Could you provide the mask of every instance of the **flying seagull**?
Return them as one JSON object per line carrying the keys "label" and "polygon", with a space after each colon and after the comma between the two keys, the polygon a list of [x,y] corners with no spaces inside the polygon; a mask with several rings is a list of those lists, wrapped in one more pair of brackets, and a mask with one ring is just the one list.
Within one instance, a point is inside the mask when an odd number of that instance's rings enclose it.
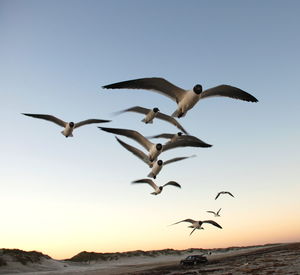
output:
{"label": "flying seagull", "polygon": [[74,129],[88,124],[99,123],[105,123],[110,122],[110,120],[94,119],[90,119],[75,123],[73,122],[66,122],[56,117],[51,115],[41,114],[37,114],[21,113],[24,115],[45,120],[50,121],[64,128],[64,130],[60,132],[66,137],[73,137],[73,133],[72,135]]}
{"label": "flying seagull", "polygon": [[[180,141],[180,143],[186,143],[188,147],[192,145],[190,144],[194,144],[193,148],[194,147],[212,147],[212,145],[208,144],[194,136],[188,135],[183,135],[182,132],[179,132],[176,134],[165,133],[149,137],[150,138],[164,138],[169,139],[169,142],[165,143],[168,144]],[[177,147],[179,147],[178,145]],[[164,147],[165,149],[165,146]]]}
{"label": "flying seagull", "polygon": [[133,139],[142,145],[148,152],[148,156],[150,161],[153,161],[157,159],[157,158],[161,153],[161,152],[165,151],[179,147],[210,147],[212,145],[204,146],[203,146],[203,142],[195,138],[185,139],[179,139],[171,143],[169,142],[164,145],[160,144],[162,143],[155,144],[151,142],[145,137],[138,132],[134,130],[125,129],[111,128],[101,127],[97,127],[102,130],[107,132],[125,136]]}
{"label": "flying seagull", "polygon": [[192,225],[187,227],[191,228],[195,228],[191,231],[190,235],[197,229],[205,229],[202,226],[203,223],[208,223],[213,225],[221,229],[223,228],[219,225],[219,224],[212,220],[197,221],[190,219],[187,219],[180,221],[170,225],[174,225],[182,222],[188,222],[192,224]]}
{"label": "flying seagull", "polygon": [[250,94],[238,88],[228,85],[220,85],[203,91],[202,86],[199,84],[195,85],[192,90],[186,90],[174,85],[165,79],[157,77],[151,78],[144,78],[125,81],[111,84],[103,86],[103,88],[108,89],[143,89],[155,91],[168,97],[175,101],[177,104],[177,110],[171,116],[181,118],[186,115],[187,111],[194,107],[199,100],[209,97],[217,96],[221,96],[228,97],[245,101],[254,102],[259,102],[256,98]]}
{"label": "flying seagull", "polygon": [[141,121],[147,124],[149,123],[153,123],[153,119],[155,118],[163,120],[168,122],[172,124],[186,134],[187,134],[187,132],[176,119],[170,116],[160,112],[160,110],[156,107],[152,109],[148,109],[143,107],[137,106],[120,111],[116,113],[119,114],[126,112],[133,112],[140,113],[146,115],[144,119]]}
{"label": "flying seagull", "polygon": [[227,191],[223,191],[219,192],[215,198],[215,200],[222,194],[227,194],[233,197],[234,197],[233,194]]}
{"label": "flying seagull", "polygon": [[129,151],[140,159],[144,162],[151,168],[152,168],[151,172],[147,176],[155,179],[159,172],[161,171],[162,167],[168,164],[186,159],[191,157],[195,157],[195,155],[183,157],[179,157],[173,158],[164,162],[162,160],[154,161],[150,161],[148,157],[145,153],[138,149],[124,142],[118,138],[116,137],[117,140],[125,149]]}
{"label": "flying seagull", "polygon": [[208,211],[206,212],[214,214],[215,217],[220,217],[220,214],[219,214],[221,210],[221,208],[216,212],[212,211]]}
{"label": "flying seagull", "polygon": [[145,137],[138,132],[133,130],[125,129],[112,128],[98,127],[100,129],[107,132],[125,136],[133,139],[139,143],[148,151],[148,155],[149,159],[151,162],[157,159],[158,155],[162,152],[162,144],[160,143],[155,144],[151,142]]}
{"label": "flying seagull", "polygon": [[165,186],[169,185],[174,186],[180,188],[182,187],[178,184],[178,183],[174,181],[170,181],[165,184],[161,186],[158,186],[150,179],[145,178],[145,179],[136,180],[132,182],[134,184],[145,183],[150,185],[154,190],[155,191],[150,194],[155,195],[156,195],[160,194]]}

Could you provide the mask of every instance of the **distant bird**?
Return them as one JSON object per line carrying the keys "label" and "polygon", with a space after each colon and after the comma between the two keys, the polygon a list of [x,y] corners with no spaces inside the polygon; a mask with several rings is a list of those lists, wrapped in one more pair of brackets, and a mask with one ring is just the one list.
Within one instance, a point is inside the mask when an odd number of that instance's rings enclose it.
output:
{"label": "distant bird", "polygon": [[144,78],[125,81],[111,84],[103,86],[103,88],[108,89],[143,89],[155,91],[168,97],[175,101],[177,104],[177,110],[171,116],[181,118],[186,115],[187,111],[194,107],[198,101],[207,97],[217,96],[221,96],[233,98],[251,102],[258,102],[258,100],[250,94],[238,88],[232,86],[226,85],[220,85],[203,91],[202,86],[199,84],[195,85],[192,90],[185,90],[181,88],[176,86],[163,78],[154,77],[152,78]]}
{"label": "distant bird", "polygon": [[176,119],[170,116],[160,112],[160,110],[156,107],[152,109],[148,109],[143,107],[137,106],[130,108],[118,112],[115,114],[120,114],[126,112],[133,112],[140,113],[146,115],[144,119],[141,121],[147,124],[149,123],[153,123],[154,118],[160,119],[168,122],[172,124],[186,134],[187,134],[187,132]]}
{"label": "distant bird", "polygon": [[215,217],[220,217],[219,212],[220,214],[221,208],[216,212],[212,211],[208,211],[206,212],[214,214]]}
{"label": "distant bird", "polygon": [[227,194],[233,197],[234,197],[233,194],[227,191],[223,191],[219,192],[215,198],[215,200],[222,194]]}
{"label": "distant bird", "polygon": [[145,178],[147,179],[143,179],[137,180],[132,182],[133,184],[146,183],[150,185],[155,191],[150,194],[155,195],[156,195],[160,194],[165,186],[169,185],[174,186],[180,188],[182,187],[178,184],[178,183],[174,181],[170,181],[165,184],[161,186],[157,186],[151,179],[149,179]]}
{"label": "distant bird", "polygon": [[204,145],[204,143],[200,140],[196,138],[192,138],[178,139],[175,141],[171,143],[169,142],[164,145],[160,144],[162,143],[155,144],[151,142],[145,137],[138,132],[134,130],[125,129],[111,128],[101,127],[97,127],[104,131],[112,133],[119,135],[122,135],[133,139],[142,145],[148,152],[148,156],[150,161],[152,161],[156,160],[159,155],[164,151],[172,149],[179,147],[208,147],[212,145]]}
{"label": "distant bird", "polygon": [[208,223],[213,225],[221,229],[223,228],[219,225],[219,224],[212,220],[197,221],[190,219],[187,219],[180,221],[170,225],[174,225],[182,222],[188,222],[192,223],[192,225],[187,227],[191,228],[195,228],[191,231],[190,235],[197,229],[205,229],[202,226],[203,223]]}
{"label": "distant bird", "polygon": [[[173,134],[165,133],[149,137],[150,138],[164,138],[169,139],[169,142],[165,143],[168,144],[180,141],[180,143],[184,143],[188,145],[186,146],[191,146],[192,143],[193,145],[193,147],[212,147],[212,145],[206,143],[194,136],[188,135],[184,135],[180,132],[176,133],[178,134]],[[164,149],[166,148],[164,144]],[[175,147],[179,147],[181,146],[177,146]]]}
{"label": "distant bird", "polygon": [[188,158],[195,157],[195,155],[183,157],[179,157],[173,158],[164,162],[162,160],[154,161],[151,162],[146,154],[144,153],[140,150],[124,142],[118,138],[116,136],[117,141],[126,149],[143,161],[151,168],[152,168],[151,172],[148,175],[148,177],[151,177],[155,179],[159,172],[161,171],[162,167],[168,164],[186,159]]}
{"label": "distant bird", "polygon": [[21,113],[24,115],[49,121],[50,121],[62,127],[64,127],[64,130],[60,132],[66,137],[73,137],[73,133],[72,135],[74,129],[88,124],[101,123],[105,123],[110,122],[110,120],[94,119],[90,119],[86,120],[76,123],[72,122],[68,122],[68,123],[56,117],[51,115],[41,114],[37,114]]}

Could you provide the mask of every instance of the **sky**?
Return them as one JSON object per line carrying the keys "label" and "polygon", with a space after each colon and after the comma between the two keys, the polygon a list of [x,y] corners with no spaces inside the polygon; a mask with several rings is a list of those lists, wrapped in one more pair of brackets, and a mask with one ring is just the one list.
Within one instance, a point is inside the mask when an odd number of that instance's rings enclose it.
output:
{"label": "sky", "polygon": [[[161,249],[210,248],[300,241],[299,197],[300,127],[300,87],[299,76],[300,70],[299,1],[173,1],[169,0],[79,1],[0,0],[0,121],[1,125],[0,160],[0,206],[1,210],[0,247],[40,251],[56,259],[69,258],[82,251],[106,252]],[[152,189],[146,185],[131,185],[132,181],[146,177],[150,170],[146,165],[119,145],[112,134],[101,131],[93,124],[75,130],[73,138],[66,138],[59,132],[63,129],[53,123],[24,116],[20,113],[37,113],[54,115],[66,121],[79,121],[91,118],[108,119],[113,121],[98,126],[134,129],[146,136],[179,131],[173,125],[157,120],[151,125],[144,125],[140,114],[130,113],[114,116],[114,112],[135,106],[150,108],[157,107],[164,113],[172,114],[177,105],[168,98],[150,91],[136,90],[103,90],[102,85],[143,77],[162,77],[185,89],[190,89],[199,82],[205,89],[222,84],[236,86],[250,93],[258,99],[258,104],[225,98],[209,98],[198,103],[180,122],[188,132],[213,146],[209,148],[179,148],[162,153],[162,159],[196,154],[197,157],[168,165],[161,172],[155,181],[159,186],[173,179],[181,185],[181,189],[166,187],[159,196],[151,196]],[[187,217],[196,220],[213,219],[223,226],[222,230],[207,224],[204,230],[196,231],[190,236],[187,222],[168,226]],[[225,196],[213,200],[217,193],[224,190],[232,192],[236,198]],[[221,209],[221,217],[216,218],[205,211]],[[135,141],[122,137],[123,141],[140,148]]]}

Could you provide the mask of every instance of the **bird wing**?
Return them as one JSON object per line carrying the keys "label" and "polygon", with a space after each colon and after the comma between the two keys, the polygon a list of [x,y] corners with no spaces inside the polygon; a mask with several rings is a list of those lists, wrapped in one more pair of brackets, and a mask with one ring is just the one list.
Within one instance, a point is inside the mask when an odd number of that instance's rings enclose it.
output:
{"label": "bird wing", "polygon": [[151,142],[146,138],[142,135],[136,131],[127,129],[109,128],[101,127],[97,127],[104,131],[112,133],[119,135],[122,135],[133,139],[139,143],[146,149],[149,151],[153,145],[153,143]]}
{"label": "bird wing", "polygon": [[251,102],[258,102],[258,101],[255,97],[248,93],[238,88],[228,85],[220,85],[206,90],[204,91],[200,94],[200,98],[203,98],[215,96],[223,96],[246,101]]}
{"label": "bird wing", "polygon": [[206,212],[214,214],[217,214],[213,211],[206,211]]}
{"label": "bird wing", "polygon": [[213,225],[221,229],[223,228],[219,225],[219,224],[212,220],[204,220],[206,221],[202,221],[202,223],[208,223]]}
{"label": "bird wing", "polygon": [[157,186],[154,182],[150,179],[145,178],[145,179],[136,180],[131,183],[133,184],[142,183],[146,183],[152,186],[153,189],[156,190]]}
{"label": "bird wing", "polygon": [[191,231],[190,235],[198,228],[196,227]]}
{"label": "bird wing", "polygon": [[178,184],[178,183],[174,181],[170,181],[163,185],[163,187],[164,187],[168,185],[171,185],[176,187],[181,188],[180,184]]}
{"label": "bird wing", "polygon": [[64,127],[66,127],[67,123],[64,121],[56,117],[51,115],[41,114],[37,114],[21,113],[24,115],[36,118],[42,119],[53,122],[58,125]]}
{"label": "bird wing", "polygon": [[168,115],[162,113],[158,113],[156,116],[156,118],[158,118],[162,120],[166,121],[172,124],[178,128],[179,129],[186,134],[188,134],[187,132],[178,121],[174,118]]}
{"label": "bird wing", "polygon": [[220,212],[222,208],[220,208],[217,212],[218,216],[219,215],[219,211]]}
{"label": "bird wing", "polygon": [[98,123],[106,123],[112,121],[110,120],[94,119],[87,119],[89,120],[85,120],[80,122],[75,123],[75,127],[73,128],[77,128],[80,127],[84,125]]}
{"label": "bird wing", "polygon": [[163,138],[170,139],[175,135],[173,134],[172,134],[165,133],[161,134],[149,137],[150,138]]}
{"label": "bird wing", "polygon": [[215,200],[219,197],[222,192],[219,192],[215,198]]}
{"label": "bird wing", "polygon": [[205,148],[208,147],[212,147],[212,145],[208,144],[197,138],[192,136],[180,136],[182,137],[178,137],[174,142],[169,142],[164,145],[162,151],[164,151],[175,148],[180,147],[201,147]]}
{"label": "bird wing", "polygon": [[186,219],[172,224],[170,225],[174,225],[182,222],[188,222],[193,223],[197,221],[190,219]]}
{"label": "bird wing", "polygon": [[149,109],[138,106],[134,106],[136,107],[132,107],[124,110],[122,110],[114,113],[117,115],[125,112],[134,112],[144,114],[149,114],[147,113],[151,110]]}
{"label": "bird wing", "polygon": [[178,87],[163,78],[154,77],[152,78],[144,78],[125,81],[111,84],[103,86],[103,88],[108,89],[141,89],[152,90],[167,96],[173,100],[177,102],[179,102],[185,94],[186,92],[185,90]]}
{"label": "bird wing", "polygon": [[138,149],[124,142],[118,138],[116,136],[117,141],[126,149],[143,161],[150,166],[151,164],[151,163],[148,157],[145,153]]}
{"label": "bird wing", "polygon": [[226,193],[233,197],[234,197],[233,194],[227,191],[226,192]]}
{"label": "bird wing", "polygon": [[183,160],[189,158],[197,156],[195,155],[191,155],[193,156],[181,157],[173,158],[164,162],[164,166],[165,165],[175,162]]}

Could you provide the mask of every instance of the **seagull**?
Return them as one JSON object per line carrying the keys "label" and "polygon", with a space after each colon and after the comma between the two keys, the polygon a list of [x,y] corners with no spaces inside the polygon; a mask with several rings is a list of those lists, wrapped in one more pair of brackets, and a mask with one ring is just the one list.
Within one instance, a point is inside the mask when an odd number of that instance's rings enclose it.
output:
{"label": "seagull", "polygon": [[73,137],[73,133],[72,135],[74,129],[84,125],[96,123],[106,123],[112,121],[110,120],[94,119],[90,119],[82,121],[77,123],[71,122],[66,122],[54,116],[45,114],[37,114],[21,113],[24,115],[36,118],[42,119],[53,122],[58,125],[65,128],[64,129],[64,130],[60,132],[67,138],[68,137]]}
{"label": "seagull", "polygon": [[[165,138],[170,140],[165,144],[168,144],[179,141],[182,143],[184,143],[189,144],[186,146],[191,146],[191,144],[194,144],[193,148],[194,147],[212,147],[212,145],[206,143],[194,136],[188,135],[183,135],[183,133],[181,132],[179,132],[175,134],[165,133],[149,137],[150,138]],[[165,146],[164,147],[165,149]]]}
{"label": "seagull", "polygon": [[227,191],[223,191],[219,192],[215,198],[215,200],[222,194],[227,194],[233,197],[234,197],[233,194]]}
{"label": "seagull", "polygon": [[220,217],[219,212],[220,214],[221,208],[216,212],[212,211],[208,211],[206,212],[214,214],[215,217]]}
{"label": "seagull", "polygon": [[119,139],[120,138],[115,137],[120,144],[126,149],[139,158],[143,161],[151,168],[152,168],[151,172],[146,176],[156,179],[156,177],[161,170],[163,166],[167,165],[168,164],[196,156],[196,155],[189,156],[183,157],[179,157],[173,158],[164,162],[162,160],[154,161],[150,161],[148,157],[145,153],[138,149],[126,143]]}
{"label": "seagull", "polygon": [[145,178],[147,179],[142,179],[133,181],[132,183],[135,184],[142,183],[146,183],[150,185],[155,191],[150,194],[155,195],[156,195],[160,194],[165,186],[170,185],[180,188],[182,187],[178,184],[178,183],[174,181],[170,181],[165,184],[162,186],[158,186],[150,179],[149,179]]}
{"label": "seagull", "polygon": [[157,158],[161,153],[161,152],[165,151],[179,147],[211,147],[211,145],[206,144],[200,140],[194,137],[190,136],[187,138],[179,139],[179,137],[176,141],[169,143],[171,142],[168,142],[164,145],[160,144],[162,143],[155,144],[151,142],[145,137],[138,132],[134,130],[124,129],[111,128],[101,127],[97,127],[104,131],[112,133],[119,135],[122,135],[133,139],[139,143],[146,149],[147,149],[148,153],[149,160],[152,161],[156,160]]}
{"label": "seagull", "polygon": [[160,143],[155,144],[151,142],[145,137],[138,132],[133,130],[125,129],[109,128],[101,127],[97,127],[100,129],[107,132],[125,136],[133,139],[139,143],[148,151],[148,155],[149,159],[151,162],[157,159],[158,155],[162,152],[162,144]]}
{"label": "seagull", "polygon": [[153,123],[153,119],[156,118],[166,121],[172,124],[186,134],[187,134],[187,132],[176,119],[166,114],[160,112],[160,110],[156,107],[152,109],[148,109],[143,107],[137,106],[130,108],[117,112],[117,114],[120,114],[126,112],[134,112],[144,114],[146,115],[144,119],[141,121],[147,124],[150,123],[152,124]]}
{"label": "seagull", "polygon": [[213,225],[221,229],[223,228],[219,225],[219,224],[212,220],[197,221],[191,219],[187,219],[180,221],[170,225],[174,225],[182,222],[189,222],[193,225],[187,227],[191,228],[195,228],[191,231],[190,235],[197,229],[205,229],[202,226],[203,223],[208,223]]}
{"label": "seagull", "polygon": [[195,85],[192,90],[186,90],[176,86],[163,78],[155,77],[150,78],[144,78],[125,81],[111,84],[103,86],[102,88],[109,89],[143,89],[155,91],[168,97],[175,101],[177,103],[177,107],[176,111],[171,116],[181,118],[186,115],[187,111],[193,108],[199,100],[209,97],[216,96],[221,96],[228,97],[250,102],[259,102],[256,98],[250,94],[238,88],[228,85],[221,85],[205,90],[204,91],[200,84]]}

